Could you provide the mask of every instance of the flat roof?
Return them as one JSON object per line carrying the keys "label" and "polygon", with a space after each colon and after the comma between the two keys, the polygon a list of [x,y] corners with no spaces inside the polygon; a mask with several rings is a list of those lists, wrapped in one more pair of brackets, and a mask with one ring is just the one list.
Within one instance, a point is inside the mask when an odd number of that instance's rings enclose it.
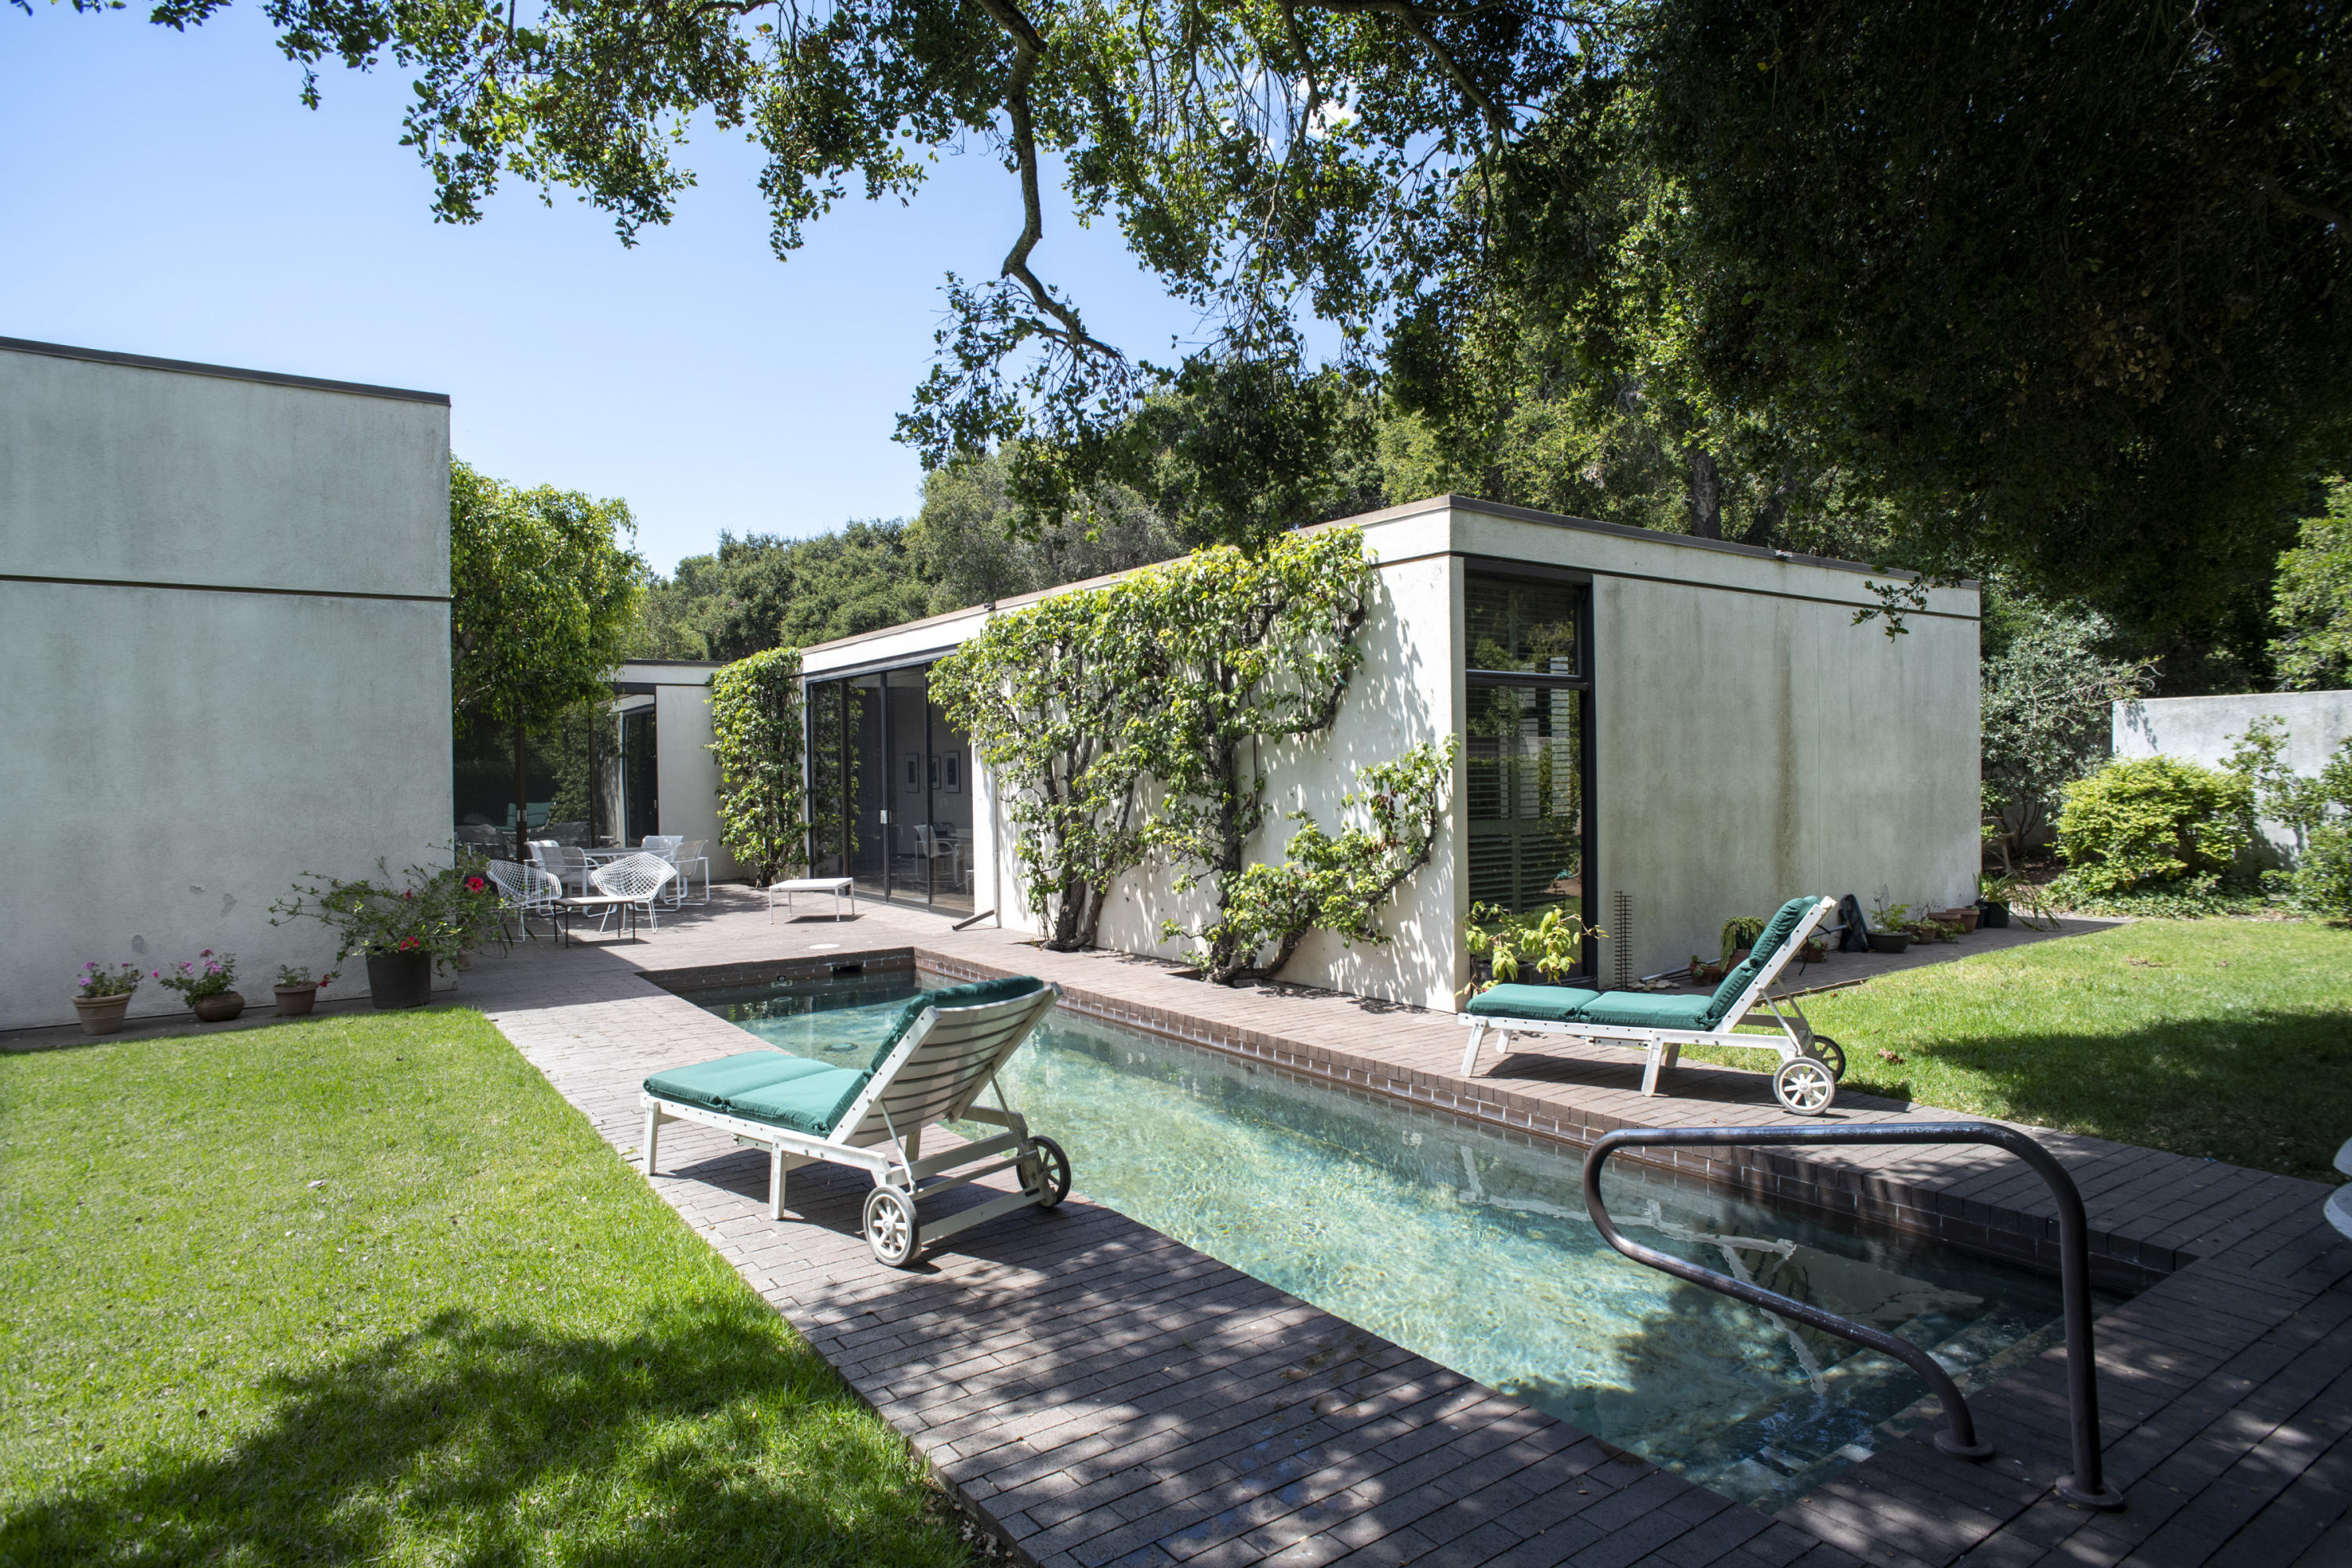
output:
{"label": "flat roof", "polygon": [[449,395],[205,363],[5,337],[0,337],[0,350],[100,363],[429,404],[447,407],[451,401]]}
{"label": "flat roof", "polygon": [[[1315,525],[1297,531],[1391,522],[1437,510],[1465,511],[1660,545],[1667,545],[1760,560],[1812,566],[1902,581],[1916,580],[1916,573],[1737,542],[1705,539],[1544,511],[1449,492]],[[1024,607],[1051,596],[1104,584],[1162,562],[915,619],[805,647],[803,655],[845,647],[967,617],[984,609],[1004,610]],[[1973,579],[1954,585],[1972,590],[1979,586]]]}

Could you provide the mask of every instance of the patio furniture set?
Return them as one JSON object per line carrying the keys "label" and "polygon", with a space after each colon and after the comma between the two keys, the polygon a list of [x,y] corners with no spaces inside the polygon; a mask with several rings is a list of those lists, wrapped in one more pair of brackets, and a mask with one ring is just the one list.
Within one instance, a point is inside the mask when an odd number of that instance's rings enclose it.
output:
{"label": "patio furniture set", "polygon": [[[665,898],[672,910],[709,901],[709,879],[706,840],[687,841],[680,836],[646,836],[638,848],[588,848],[532,840],[533,863],[527,865],[493,858],[486,872],[501,895],[503,911],[513,911],[527,939],[530,916],[547,918],[562,943],[569,944],[572,919],[593,913],[602,931],[617,914],[623,934],[634,937],[637,917],[657,931],[656,904]],[[702,876],[701,898],[688,898],[696,868]]]}

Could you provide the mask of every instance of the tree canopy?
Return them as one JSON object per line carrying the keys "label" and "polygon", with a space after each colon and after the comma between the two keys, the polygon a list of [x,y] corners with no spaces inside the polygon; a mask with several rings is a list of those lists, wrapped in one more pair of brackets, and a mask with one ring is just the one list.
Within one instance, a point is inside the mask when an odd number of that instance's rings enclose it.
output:
{"label": "tree canopy", "polygon": [[[1270,6],[1204,6],[1187,0],[735,0],[709,5],[270,0],[269,14],[314,100],[323,62],[409,72],[416,89],[403,131],[435,178],[436,216],[472,222],[501,179],[575,189],[612,216],[623,240],[672,216],[697,117],[758,142],[779,257],[839,200],[914,194],[936,148],[977,142],[1020,178],[998,277],[949,279],[938,358],[899,425],[934,468],[1001,448],[1018,517],[1050,526],[1108,479],[1130,483],[1187,530],[1238,541],[1349,510],[1389,411],[1410,413],[1434,466],[1546,503],[1847,551],[1943,574],[2007,563],[2037,593],[2087,596],[2122,629],[2163,638],[2242,611],[2266,581],[2309,478],[2347,465],[2352,100],[2344,8],[2168,0],[2056,5],[1771,0],[1282,0]],[[1108,220],[1202,328],[1166,365],[1102,339],[1053,274],[1044,178],[1058,166],[1072,212]],[[155,22],[199,26],[227,0],[160,0]]]}
{"label": "tree canopy", "polygon": [[622,541],[635,532],[626,503],[546,487],[525,489],[506,485],[453,459],[450,521],[452,704],[457,724],[491,721],[514,731],[518,839],[523,827],[525,731],[551,722],[574,705],[604,698],[611,671],[625,653],[646,565]]}

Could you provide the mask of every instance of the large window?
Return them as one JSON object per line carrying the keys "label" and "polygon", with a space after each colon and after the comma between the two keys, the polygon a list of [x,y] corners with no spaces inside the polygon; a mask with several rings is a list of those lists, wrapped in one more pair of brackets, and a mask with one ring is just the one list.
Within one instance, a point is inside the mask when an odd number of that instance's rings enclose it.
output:
{"label": "large window", "polygon": [[1465,676],[1468,701],[1465,742],[1469,884],[1472,900],[1522,913],[1552,903],[1567,903],[1590,923],[1593,901],[1587,874],[1591,843],[1589,777],[1591,710],[1589,590],[1582,583],[1508,578],[1473,573],[1465,583]]}
{"label": "large window", "polygon": [[928,695],[928,667],[911,667],[808,684],[807,693],[812,873],[853,876],[864,894],[970,912],[973,904],[973,791],[968,743]]}

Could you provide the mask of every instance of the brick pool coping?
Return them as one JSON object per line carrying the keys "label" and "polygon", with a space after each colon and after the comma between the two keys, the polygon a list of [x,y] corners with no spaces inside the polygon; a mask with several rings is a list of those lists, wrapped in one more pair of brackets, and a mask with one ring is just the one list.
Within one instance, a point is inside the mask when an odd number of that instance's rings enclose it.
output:
{"label": "brick pool coping", "polygon": [[[2106,1464],[2131,1506],[2097,1516],[2059,1503],[2047,1488],[2067,1468],[2063,1363],[2055,1349],[1970,1397],[1980,1428],[2002,1457],[1982,1468],[1945,1458],[1919,1437],[1896,1438],[1769,1520],[1259,1282],[1081,1196],[1049,1216],[1024,1212],[965,1233],[912,1273],[883,1269],[856,1236],[863,1178],[825,1165],[793,1173],[790,1221],[766,1219],[764,1160],[705,1130],[668,1129],[655,1186],[909,1439],[947,1485],[1029,1560],[1048,1564],[1318,1563],[1836,1565],[2251,1563],[2285,1568],[2345,1514],[2352,1474],[2352,1250],[2320,1218],[2323,1185],[2036,1130],[2082,1184],[2108,1279],[2144,1287],[2097,1328]],[[1201,1044],[1349,1092],[1571,1147],[1611,1126],[1781,1122],[1757,1075],[1686,1067],[1666,1096],[1639,1098],[1637,1057],[1598,1049],[1511,1057],[1465,1083],[1452,1019],[1320,993],[1221,990],[1178,978],[1169,965],[1117,954],[1049,954],[994,929],[959,932],[928,912],[866,905],[856,921],[777,921],[725,888],[644,942],[557,949],[543,942],[478,963],[454,1000],[479,1007],[619,1151],[635,1150],[637,1082],[648,1072],[741,1048],[740,1031],[653,983],[911,958],[950,975],[1033,973],[1060,984],[1075,1011]],[[1675,1161],[1682,1174],[2029,1259],[2046,1253],[2051,1221],[2036,1179],[1978,1147],[1928,1147]],[[1836,1108],[1847,1121],[1945,1120],[1940,1113],[1855,1096]]]}

